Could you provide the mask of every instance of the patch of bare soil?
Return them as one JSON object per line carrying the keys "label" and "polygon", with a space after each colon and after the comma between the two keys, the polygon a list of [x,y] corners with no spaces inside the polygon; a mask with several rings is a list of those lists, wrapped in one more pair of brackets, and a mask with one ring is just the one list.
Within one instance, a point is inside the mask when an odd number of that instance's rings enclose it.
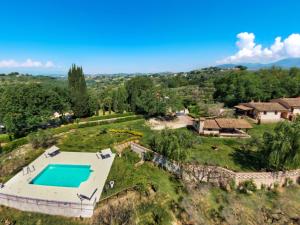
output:
{"label": "patch of bare soil", "polygon": [[249,194],[242,194],[232,191],[227,192],[212,186],[205,184],[201,186],[190,185],[186,185],[188,194],[179,205],[186,210],[187,216],[185,220],[189,219],[194,224],[212,224],[235,225],[245,224],[246,225],[254,225],[269,224],[276,225],[283,224],[300,225],[300,213],[299,209],[300,205],[298,194],[300,193],[299,187],[296,188],[295,197],[291,196],[295,191],[287,189],[280,193],[275,194],[271,191],[260,192]]}
{"label": "patch of bare soil", "polygon": [[153,118],[149,120],[148,121],[149,126],[150,124],[151,129],[156,130],[161,130],[167,128],[172,129],[176,129],[184,127],[191,126],[193,123],[193,119],[190,117],[186,115],[181,115],[183,116],[171,117],[166,117],[168,118],[162,117]]}
{"label": "patch of bare soil", "polygon": [[4,182],[10,176],[14,174],[20,170],[26,165],[37,157],[41,154],[42,150],[34,150],[31,145],[32,144],[26,144],[16,149],[11,152],[1,156],[0,161],[0,182]]}

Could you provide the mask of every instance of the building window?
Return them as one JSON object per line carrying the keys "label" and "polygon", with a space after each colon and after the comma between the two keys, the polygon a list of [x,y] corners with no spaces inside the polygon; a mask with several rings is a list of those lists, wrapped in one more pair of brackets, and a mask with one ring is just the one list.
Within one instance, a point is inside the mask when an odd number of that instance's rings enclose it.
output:
{"label": "building window", "polygon": [[266,113],[268,112],[264,111],[264,115],[268,114]]}
{"label": "building window", "polygon": [[279,114],[277,113],[279,112],[275,111],[275,115]]}

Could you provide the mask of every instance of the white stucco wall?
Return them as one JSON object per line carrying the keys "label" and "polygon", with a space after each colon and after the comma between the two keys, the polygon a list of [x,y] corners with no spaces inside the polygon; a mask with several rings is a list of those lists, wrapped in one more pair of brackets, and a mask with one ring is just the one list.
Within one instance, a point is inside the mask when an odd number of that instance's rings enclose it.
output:
{"label": "white stucco wall", "polygon": [[219,130],[208,130],[204,129],[203,132],[204,135],[219,135],[220,131],[219,133]]}
{"label": "white stucco wall", "polygon": [[292,114],[295,115],[300,115],[300,108],[295,108],[297,109],[294,109]]}
{"label": "white stucco wall", "polygon": [[260,117],[261,122],[277,122],[281,120],[281,112],[277,112],[277,114],[274,112],[267,112],[265,115],[264,112],[259,112],[258,115],[258,120]]}

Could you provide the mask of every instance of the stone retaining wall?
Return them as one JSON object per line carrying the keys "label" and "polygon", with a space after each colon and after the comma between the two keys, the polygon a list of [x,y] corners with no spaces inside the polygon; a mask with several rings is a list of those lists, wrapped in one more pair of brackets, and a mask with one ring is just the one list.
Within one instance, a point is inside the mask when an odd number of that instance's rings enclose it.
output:
{"label": "stone retaining wall", "polygon": [[300,169],[296,170],[292,170],[283,172],[284,171],[272,172],[241,172],[235,173],[235,180],[237,184],[242,182],[246,180],[253,180],[259,189],[262,185],[264,185],[268,187],[272,187],[273,184],[283,185],[286,183],[287,179],[289,179],[293,181],[293,183],[297,183],[299,181],[300,177]]}
{"label": "stone retaining wall", "polygon": [[[263,184],[267,187],[271,187],[275,184],[284,185],[289,178],[294,183],[299,182],[300,176],[300,169],[288,171],[268,172],[236,172],[220,167],[216,166],[212,166],[189,164],[180,164],[177,162],[168,160],[167,158],[159,154],[154,152],[153,162],[159,166],[164,168],[170,172],[180,176],[184,179],[189,180],[194,180],[213,183],[224,184],[234,180],[237,185],[242,182],[248,180],[253,180],[259,190]],[[131,143],[131,149],[139,154],[143,154],[147,151],[153,151],[142,146],[136,143]]]}

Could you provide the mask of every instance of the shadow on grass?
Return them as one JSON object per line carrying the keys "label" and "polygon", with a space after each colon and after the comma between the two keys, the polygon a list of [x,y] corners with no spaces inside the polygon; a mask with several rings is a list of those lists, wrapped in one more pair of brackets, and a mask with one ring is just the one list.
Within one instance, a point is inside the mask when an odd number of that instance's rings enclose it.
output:
{"label": "shadow on grass", "polygon": [[240,165],[240,166],[243,170],[247,170],[260,171],[262,168],[261,157],[259,152],[242,150],[243,149],[235,149],[235,151],[230,155],[235,163]]}

